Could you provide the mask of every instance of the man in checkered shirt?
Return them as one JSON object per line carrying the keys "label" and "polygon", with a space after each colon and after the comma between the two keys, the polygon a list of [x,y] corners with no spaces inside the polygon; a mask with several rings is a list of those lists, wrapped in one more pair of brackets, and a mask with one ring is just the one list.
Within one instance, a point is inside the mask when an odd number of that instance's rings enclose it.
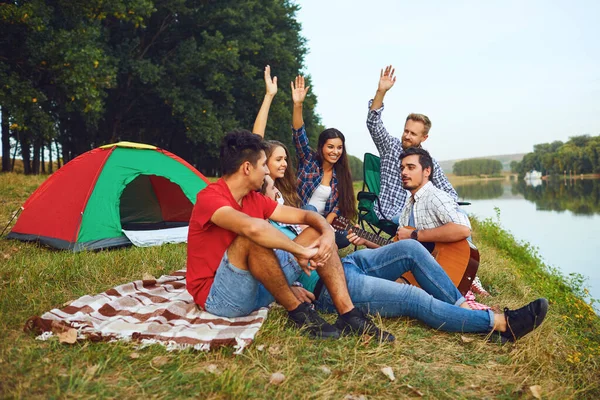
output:
{"label": "man in checkered shirt", "polygon": [[[411,238],[421,242],[454,242],[468,238],[471,234],[471,226],[467,215],[461,211],[454,198],[444,191],[434,186],[429,178],[435,174],[435,162],[425,149],[414,147],[406,149],[400,157],[401,180],[404,188],[410,192],[412,196],[407,202],[399,218],[399,228],[396,235],[399,240]],[[484,289],[478,277],[475,277],[471,290],[486,297],[489,293]],[[471,302],[472,308],[479,307],[479,303]],[[413,226],[416,230],[406,228],[406,226]],[[468,299],[473,294],[468,294]]]}
{"label": "man in checkered shirt", "polygon": [[[400,227],[396,233],[399,240],[412,238],[422,242],[454,242],[465,239],[471,235],[471,226],[467,215],[462,212],[454,199],[446,192],[435,187],[430,180],[435,170],[432,159],[428,152],[421,148],[408,148],[400,157],[401,180],[404,188],[410,191],[412,196],[407,202],[400,216]],[[406,226],[416,227],[416,231],[405,227]]]}
{"label": "man in checkered shirt", "polygon": [[[395,82],[394,70],[391,65],[381,71],[378,87],[375,97],[370,103],[370,108],[367,120],[367,126],[381,157],[381,181],[380,200],[381,208],[375,206],[375,211],[379,218],[391,220],[398,216],[405,205],[408,193],[403,187],[400,177],[400,157],[406,149],[413,147],[420,147],[422,142],[426,140],[432,123],[427,116],[420,114],[410,114],[407,118],[402,139],[390,136],[383,124],[381,117],[383,110],[383,99],[388,90],[392,88]],[[454,201],[458,201],[458,195],[435,160],[433,160],[433,173],[430,179],[434,186],[448,193]]]}

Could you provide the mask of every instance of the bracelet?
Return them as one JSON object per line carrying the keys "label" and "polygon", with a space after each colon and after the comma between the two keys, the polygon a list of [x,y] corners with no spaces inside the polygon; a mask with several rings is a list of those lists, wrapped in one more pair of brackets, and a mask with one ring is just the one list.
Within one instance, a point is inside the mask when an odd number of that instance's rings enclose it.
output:
{"label": "bracelet", "polygon": [[298,287],[303,288],[303,287],[302,283],[301,283],[297,281],[294,282],[290,285],[293,287]]}

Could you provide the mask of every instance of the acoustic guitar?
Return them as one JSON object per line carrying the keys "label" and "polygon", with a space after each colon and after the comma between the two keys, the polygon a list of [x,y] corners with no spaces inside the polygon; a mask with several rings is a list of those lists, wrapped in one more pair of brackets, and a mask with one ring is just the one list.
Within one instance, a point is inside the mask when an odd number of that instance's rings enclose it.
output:
{"label": "acoustic guitar", "polygon": [[[432,255],[448,275],[461,294],[465,294],[469,291],[478,269],[480,257],[477,248],[471,243],[465,239],[460,241],[447,243],[443,242],[420,242]],[[351,229],[353,233],[360,237],[376,244],[382,246],[392,243],[397,240],[387,239],[375,234],[356,227],[350,221],[343,217],[339,216],[332,221],[333,228],[339,231],[346,231]],[[411,272],[407,272],[400,278],[416,286],[419,286]],[[411,226],[406,228],[413,229]]]}

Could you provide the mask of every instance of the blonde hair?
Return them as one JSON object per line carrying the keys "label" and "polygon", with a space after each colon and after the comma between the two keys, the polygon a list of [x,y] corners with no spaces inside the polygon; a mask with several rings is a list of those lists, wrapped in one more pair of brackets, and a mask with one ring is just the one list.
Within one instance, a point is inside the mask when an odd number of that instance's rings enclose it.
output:
{"label": "blonde hair", "polygon": [[431,121],[427,116],[423,114],[412,113],[407,116],[406,121],[410,120],[423,123],[424,127],[424,131],[423,134],[427,136],[432,125]]}

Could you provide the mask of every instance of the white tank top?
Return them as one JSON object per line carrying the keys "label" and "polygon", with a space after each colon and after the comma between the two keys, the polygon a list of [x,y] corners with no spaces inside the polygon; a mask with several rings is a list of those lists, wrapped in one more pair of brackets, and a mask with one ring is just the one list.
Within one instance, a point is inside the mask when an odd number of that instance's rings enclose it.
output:
{"label": "white tank top", "polygon": [[331,187],[329,186],[319,185],[312,194],[311,198],[308,203],[316,207],[318,213],[322,215],[324,214],[326,203],[329,198],[331,194]]}

